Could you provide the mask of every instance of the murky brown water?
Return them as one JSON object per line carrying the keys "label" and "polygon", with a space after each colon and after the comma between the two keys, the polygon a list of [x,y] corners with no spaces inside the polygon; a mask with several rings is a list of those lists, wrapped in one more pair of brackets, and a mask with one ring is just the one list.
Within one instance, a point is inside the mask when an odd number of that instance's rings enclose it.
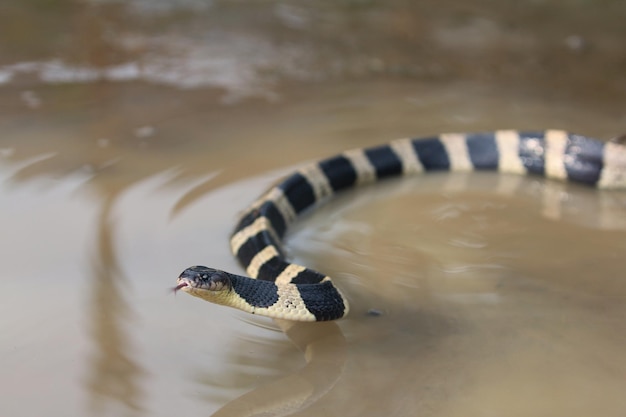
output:
{"label": "murky brown water", "polygon": [[[296,415],[327,416],[623,416],[626,412],[626,260],[626,197],[621,193],[606,193],[536,180],[486,175],[441,175],[396,181],[345,195],[299,222],[287,239],[290,255],[334,277],[353,303],[351,317],[338,323],[297,327],[288,333],[309,361],[273,323],[166,291],[182,268],[199,263],[239,272],[226,242],[239,212],[272,182],[300,162],[391,139],[447,131],[557,127],[606,138],[626,131],[626,25],[626,6],[621,1],[499,2],[383,1],[297,2],[213,2],[194,0],[49,2],[6,0],[0,8],[0,275],[0,416],[131,416],[212,415],[248,415],[289,405],[302,408]],[[371,308],[384,313],[377,318],[365,314]]]}

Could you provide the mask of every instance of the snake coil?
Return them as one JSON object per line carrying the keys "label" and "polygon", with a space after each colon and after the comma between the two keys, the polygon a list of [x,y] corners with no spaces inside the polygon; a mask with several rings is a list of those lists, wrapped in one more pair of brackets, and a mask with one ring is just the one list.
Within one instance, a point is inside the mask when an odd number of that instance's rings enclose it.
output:
{"label": "snake coil", "polygon": [[356,149],[304,166],[265,193],[247,209],[234,230],[230,243],[232,251],[250,277],[241,276],[202,266],[194,266],[187,269],[179,276],[176,288],[214,303],[231,306],[247,312],[275,318],[299,321],[322,321],[340,319],[348,313],[348,302],[328,276],[286,260],[280,243],[289,225],[304,211],[345,189],[387,178],[433,171],[470,171],[489,170],[504,173],[541,175],[547,178],[580,183],[603,189],[626,188],[626,147],[623,140],[604,142],[559,130],[548,130],[540,132],[522,132],[511,130],[502,130],[494,132],[442,134],[432,138],[402,139],[376,147]]}

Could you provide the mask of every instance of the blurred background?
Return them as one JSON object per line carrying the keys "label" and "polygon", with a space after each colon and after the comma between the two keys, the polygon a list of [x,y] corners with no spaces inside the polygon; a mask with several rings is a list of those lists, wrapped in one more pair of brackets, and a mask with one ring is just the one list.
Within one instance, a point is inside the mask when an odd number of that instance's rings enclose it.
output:
{"label": "blurred background", "polygon": [[[0,17],[0,416],[134,416],[209,415],[242,394],[298,370],[304,363],[302,355],[271,323],[168,291],[183,268],[199,263],[241,273],[228,248],[228,237],[239,213],[275,180],[299,164],[352,148],[449,131],[561,128],[606,140],[626,132],[626,3],[618,0],[417,0],[253,1],[167,0],[1,0]],[[338,325],[347,339],[347,358],[318,401],[297,415],[567,416],[586,414],[624,416],[625,363],[624,196],[530,179],[496,179],[492,176],[433,176],[346,195],[298,224],[286,240],[291,258],[332,275],[352,300],[353,314]],[[385,314],[375,319],[364,314],[372,307]]]}

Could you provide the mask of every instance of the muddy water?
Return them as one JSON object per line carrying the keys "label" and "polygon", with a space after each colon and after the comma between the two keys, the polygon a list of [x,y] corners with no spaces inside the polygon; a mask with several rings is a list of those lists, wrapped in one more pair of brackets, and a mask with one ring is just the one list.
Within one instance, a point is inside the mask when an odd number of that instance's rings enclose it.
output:
{"label": "muddy water", "polygon": [[336,325],[296,327],[285,334],[273,323],[168,291],[183,267],[200,263],[239,272],[226,242],[239,212],[267,186],[301,162],[390,139],[446,131],[558,127],[607,138],[624,132],[626,95],[625,8],[621,2],[530,2],[506,7],[500,2],[324,2],[313,5],[285,2],[136,1],[30,2],[7,1],[0,16],[3,42],[0,46],[0,354],[0,416],[241,415],[287,410],[301,415],[564,416],[588,414],[620,417],[626,413],[626,278],[626,202],[622,193],[606,193],[532,179],[486,175],[441,175],[391,182],[342,196],[299,222],[286,240],[290,257],[334,277],[352,303],[352,315]]}

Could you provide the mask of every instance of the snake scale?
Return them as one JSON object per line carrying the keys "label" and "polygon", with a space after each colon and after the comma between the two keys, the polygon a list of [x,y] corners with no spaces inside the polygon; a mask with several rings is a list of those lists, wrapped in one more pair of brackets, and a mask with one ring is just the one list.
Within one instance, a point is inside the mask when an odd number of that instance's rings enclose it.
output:
{"label": "snake scale", "polygon": [[288,227],[300,214],[342,190],[387,178],[433,171],[468,171],[489,170],[504,173],[540,175],[550,179],[575,182],[602,189],[626,188],[626,147],[622,139],[606,142],[559,130],[548,130],[536,132],[523,132],[512,130],[501,130],[493,132],[440,134],[436,137],[398,140],[380,146],[350,150],[329,158],[302,167],[266,192],[245,211],[232,235],[230,243],[232,251],[250,277],[237,275],[204,266],[194,266],[187,269],[179,276],[175,288],[214,303],[231,306],[250,313],[281,319],[300,321],[323,321],[340,319],[349,312],[348,302],[328,276],[308,268],[291,263],[286,259],[280,243]]}

